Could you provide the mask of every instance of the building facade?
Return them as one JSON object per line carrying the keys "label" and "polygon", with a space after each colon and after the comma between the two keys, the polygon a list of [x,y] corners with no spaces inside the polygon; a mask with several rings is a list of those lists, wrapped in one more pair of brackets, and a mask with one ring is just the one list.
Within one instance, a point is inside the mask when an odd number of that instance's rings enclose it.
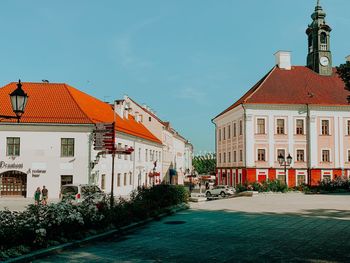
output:
{"label": "building facade", "polygon": [[[292,66],[290,52],[280,51],[276,53],[276,66],[271,70],[254,86],[236,102],[213,119],[216,127],[217,177],[217,183],[233,185],[240,183],[271,180],[280,180],[287,183],[291,187],[303,184],[315,185],[324,179],[333,179],[337,176],[350,177],[350,106],[347,98],[350,94],[345,89],[345,85],[332,66],[332,56],[330,48],[330,35],[331,29],[324,20],[326,15],[321,6],[317,5],[311,17],[313,21],[307,28],[308,46],[307,66]],[[289,154],[293,159],[286,172],[277,160],[280,155],[286,158]]]}
{"label": "building facade", "polygon": [[[0,142],[2,146],[0,152],[0,196],[17,196],[32,197],[36,188],[44,185],[49,189],[49,198],[58,198],[61,186],[65,184],[82,184],[95,183],[108,193],[111,188],[111,172],[112,168],[111,155],[93,150],[93,131],[96,123],[111,123],[115,120],[116,142],[117,147],[131,146],[135,150],[132,155],[117,155],[115,159],[115,177],[113,186],[115,195],[126,195],[139,186],[145,186],[160,183],[162,142],[155,137],[143,124],[130,115],[121,111],[119,107],[113,107],[66,84],[58,83],[34,83],[24,82],[22,87],[29,97],[27,106],[19,124],[8,120],[2,120],[0,127]],[[2,106],[2,115],[11,115],[10,111],[11,107],[8,95],[16,88],[16,83],[11,83],[0,89],[0,102]],[[159,176],[149,176],[150,172]]]}

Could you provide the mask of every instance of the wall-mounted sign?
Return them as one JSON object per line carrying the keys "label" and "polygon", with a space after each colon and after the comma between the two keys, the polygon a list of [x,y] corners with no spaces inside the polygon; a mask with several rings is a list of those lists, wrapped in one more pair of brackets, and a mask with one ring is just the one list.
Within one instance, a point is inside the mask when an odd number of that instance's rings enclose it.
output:
{"label": "wall-mounted sign", "polygon": [[0,161],[0,169],[23,169],[23,163],[7,163],[4,161]]}
{"label": "wall-mounted sign", "polygon": [[33,177],[37,177],[41,175],[42,174],[46,174],[46,170],[36,169],[37,170],[32,170],[32,175]]}

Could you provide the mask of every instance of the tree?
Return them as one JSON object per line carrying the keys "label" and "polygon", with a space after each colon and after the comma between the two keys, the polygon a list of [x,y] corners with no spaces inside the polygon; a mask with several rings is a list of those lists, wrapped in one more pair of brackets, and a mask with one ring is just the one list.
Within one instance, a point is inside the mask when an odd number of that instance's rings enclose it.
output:
{"label": "tree", "polygon": [[[337,68],[337,72],[342,80],[344,81],[345,85],[345,90],[346,88],[349,92],[350,90],[350,61],[348,61],[344,64],[342,64],[338,67]],[[350,94],[347,98],[349,103],[350,103]]]}
{"label": "tree", "polygon": [[216,156],[215,154],[207,153],[207,154],[199,156],[195,156],[192,161],[193,166],[198,173],[201,174],[211,174],[215,173],[216,167]]}

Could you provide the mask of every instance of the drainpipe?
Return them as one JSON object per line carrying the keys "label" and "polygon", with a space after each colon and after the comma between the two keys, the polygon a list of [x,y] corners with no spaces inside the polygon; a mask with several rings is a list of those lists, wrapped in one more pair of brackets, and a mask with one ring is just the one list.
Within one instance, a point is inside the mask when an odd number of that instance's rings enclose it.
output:
{"label": "drainpipe", "polygon": [[90,133],[88,136],[88,183],[91,184],[92,184],[91,179],[91,174],[92,170],[91,163],[91,158],[92,154],[91,156],[92,147],[93,133]]}
{"label": "drainpipe", "polygon": [[308,185],[311,186],[311,140],[310,117],[310,113],[309,104],[306,104],[307,112],[306,122],[307,128],[307,145],[306,149],[307,163],[307,171],[308,181]]}
{"label": "drainpipe", "polygon": [[[247,172],[247,167],[246,158],[247,154],[246,143],[247,139],[246,130],[246,107],[245,109],[243,102],[241,105],[244,111],[243,118],[243,126],[244,140],[244,144],[243,142],[244,148],[244,166],[246,170],[246,174]],[[242,170],[242,177],[243,175],[243,168]],[[246,176],[247,178],[247,175]]]}
{"label": "drainpipe", "polygon": [[[217,146],[217,128],[216,124],[213,120],[212,118],[211,122],[215,125],[215,149],[216,165],[216,172],[215,170],[216,175],[217,175],[217,167],[218,161],[217,157],[218,159]],[[216,180],[216,184],[218,184],[218,178],[219,180],[218,176],[216,176]]]}

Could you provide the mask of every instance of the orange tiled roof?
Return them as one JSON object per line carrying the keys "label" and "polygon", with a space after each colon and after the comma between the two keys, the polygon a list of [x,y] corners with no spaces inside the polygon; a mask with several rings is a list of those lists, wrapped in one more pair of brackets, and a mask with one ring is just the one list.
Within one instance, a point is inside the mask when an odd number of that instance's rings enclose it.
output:
{"label": "orange tiled roof", "polygon": [[[101,101],[64,83],[35,83],[25,82],[21,84],[23,89],[29,96],[26,109],[21,119],[21,123],[46,123],[69,124],[92,124],[104,122],[113,122],[114,116],[112,107],[107,103]],[[123,119],[118,116],[116,118],[116,130],[122,132],[158,143],[162,144],[147,128],[137,121],[131,116],[127,119]],[[12,111],[9,95],[12,91],[16,89],[16,83],[13,82],[0,88],[0,115],[15,115]],[[14,122],[14,120],[1,120],[4,122]]]}

